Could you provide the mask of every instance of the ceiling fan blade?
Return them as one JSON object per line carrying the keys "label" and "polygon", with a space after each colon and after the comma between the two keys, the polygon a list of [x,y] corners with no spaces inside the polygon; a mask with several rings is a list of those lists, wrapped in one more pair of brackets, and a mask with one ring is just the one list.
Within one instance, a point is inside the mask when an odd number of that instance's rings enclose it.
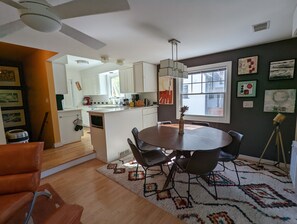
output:
{"label": "ceiling fan blade", "polygon": [[2,38],[21,29],[25,27],[25,25],[21,20],[17,20],[12,22],[11,22],[0,26],[0,38]]}
{"label": "ceiling fan blade", "polygon": [[62,24],[62,27],[60,31],[61,32],[70,37],[96,50],[97,50],[105,46],[106,44],[87,35],[65,24]]}
{"label": "ceiling fan blade", "polygon": [[62,19],[72,18],[77,17],[98,14],[105,13],[131,9],[127,0],[74,0],[69,2],[55,6],[48,10],[50,10],[55,13]]}
{"label": "ceiling fan blade", "polygon": [[11,0],[0,0],[2,2],[15,8],[20,9],[25,9],[27,8],[18,3]]}

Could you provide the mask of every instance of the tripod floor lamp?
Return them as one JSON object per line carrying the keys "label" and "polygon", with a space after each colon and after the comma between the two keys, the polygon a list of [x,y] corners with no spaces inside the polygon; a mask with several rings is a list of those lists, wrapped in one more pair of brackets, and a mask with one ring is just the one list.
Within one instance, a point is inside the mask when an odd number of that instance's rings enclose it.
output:
{"label": "tripod floor lamp", "polygon": [[277,163],[273,165],[280,167],[280,154],[282,154],[283,161],[285,165],[286,172],[288,173],[289,171],[288,169],[285,155],[284,150],[282,138],[280,127],[281,123],[284,121],[285,117],[285,115],[279,113],[274,117],[273,122],[273,123],[275,127],[264,149],[262,153],[258,162],[258,166],[260,166],[260,163],[270,143],[274,136],[275,136],[275,145],[277,149],[277,153],[278,159]]}

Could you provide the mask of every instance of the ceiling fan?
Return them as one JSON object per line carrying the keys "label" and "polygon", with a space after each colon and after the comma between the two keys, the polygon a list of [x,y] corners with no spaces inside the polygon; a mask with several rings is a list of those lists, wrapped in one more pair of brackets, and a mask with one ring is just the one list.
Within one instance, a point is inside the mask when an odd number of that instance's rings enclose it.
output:
{"label": "ceiling fan", "polygon": [[45,0],[21,0],[18,2],[11,0],[0,0],[0,1],[17,9],[18,9],[20,15],[20,19],[0,26],[0,37],[3,37],[24,28],[26,24],[33,29],[42,32],[52,32],[59,31],[64,34],[92,48],[97,50],[105,46],[104,43],[73,28],[61,22],[61,20],[71,18],[90,15],[112,12],[131,9],[130,8],[127,0],[73,0],[56,6],[52,6]]}

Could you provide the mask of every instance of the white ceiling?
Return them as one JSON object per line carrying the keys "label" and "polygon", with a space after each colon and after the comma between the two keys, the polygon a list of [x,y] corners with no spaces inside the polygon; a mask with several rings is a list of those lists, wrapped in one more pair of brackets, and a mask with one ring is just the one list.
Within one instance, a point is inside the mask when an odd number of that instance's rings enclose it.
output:
{"label": "white ceiling", "polygon": [[[173,37],[182,42],[178,47],[179,53],[179,59],[183,59],[234,49],[291,38],[292,32],[293,14],[297,4],[297,0],[128,0],[131,10],[62,20],[63,22],[107,44],[101,50],[94,50],[58,32],[54,33],[41,33],[27,27],[1,39],[0,41],[47,50],[59,52],[59,56],[67,54],[95,59],[99,59],[103,54],[115,59],[123,59],[127,62],[145,61],[158,64],[161,59],[171,58],[171,46],[167,41]],[[0,25],[19,19],[17,10],[0,2]],[[270,21],[270,29],[254,33],[251,25]],[[52,5],[59,4],[68,0],[48,0]]]}

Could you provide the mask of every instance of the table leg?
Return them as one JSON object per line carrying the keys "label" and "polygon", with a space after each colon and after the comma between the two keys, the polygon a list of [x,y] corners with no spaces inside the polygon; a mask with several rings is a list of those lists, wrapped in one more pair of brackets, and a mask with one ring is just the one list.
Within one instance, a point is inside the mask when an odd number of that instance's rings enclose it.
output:
{"label": "table leg", "polygon": [[[175,162],[173,162],[173,164],[168,175],[167,174],[167,178],[163,186],[162,190],[168,189],[167,188],[169,184],[172,180],[173,176],[177,169],[177,166]],[[183,154],[182,153],[178,151],[175,151],[173,152],[168,156],[171,158],[174,156],[175,156],[175,159],[181,158],[179,157]]]}
{"label": "table leg", "polygon": [[168,186],[168,185],[172,180],[173,175],[177,168],[177,166],[174,162],[173,164],[168,175],[167,174],[167,178],[164,185],[163,186],[162,190],[165,190]]}

